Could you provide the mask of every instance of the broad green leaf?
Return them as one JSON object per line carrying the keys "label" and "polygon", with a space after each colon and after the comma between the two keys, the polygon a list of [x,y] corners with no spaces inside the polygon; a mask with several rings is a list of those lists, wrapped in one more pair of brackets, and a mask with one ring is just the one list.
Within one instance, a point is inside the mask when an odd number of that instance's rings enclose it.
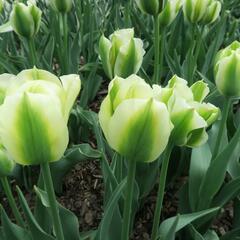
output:
{"label": "broad green leaf", "polygon": [[28,224],[29,229],[34,240],[54,240],[56,239],[45,232],[43,230],[39,225],[33,215],[23,194],[20,189],[20,188],[17,187],[17,190],[20,203],[22,208],[25,215],[26,220]]}
{"label": "broad green leaf", "polygon": [[227,233],[219,239],[222,240],[239,240],[240,238],[240,228],[235,228],[237,229],[234,229],[231,231]]}
{"label": "broad green leaf", "polygon": [[80,234],[81,238],[79,239],[84,240],[95,240],[96,234],[97,234],[97,230],[93,230],[85,233],[82,233]]}
{"label": "broad green leaf", "polygon": [[225,185],[223,187],[219,193],[214,199],[213,202],[213,206],[219,206],[223,207],[226,204],[231,200],[237,196],[240,192],[240,177],[237,178],[229,182]]}
{"label": "broad green leaf", "polygon": [[204,236],[205,240],[219,240],[219,238],[215,231],[209,230]]}
{"label": "broad green leaf", "polygon": [[[218,208],[213,208],[211,209],[210,209],[202,211],[189,214],[180,215],[179,218],[179,219],[175,232],[178,232],[189,224],[203,217],[208,216],[214,215],[220,209]],[[161,223],[159,231],[159,236],[161,236],[161,240],[168,240],[167,237],[173,226],[176,220],[177,217],[173,217],[166,220]]]}
{"label": "broad green leaf", "polygon": [[208,143],[205,144],[199,147],[192,150],[191,161],[189,175],[189,198],[192,211],[196,210],[199,199],[199,189],[202,181],[206,173],[208,168],[211,161],[212,154],[209,146]]}
{"label": "broad green leaf", "polygon": [[[177,226],[179,221],[180,215],[177,215],[176,219],[175,217],[175,220],[167,234],[166,239],[171,240],[175,240],[175,235],[177,231],[176,228],[177,230]],[[162,237],[160,234],[159,240],[163,239],[162,238]]]}
{"label": "broad green leaf", "polygon": [[[63,207],[62,205],[58,204],[59,206],[59,213],[63,229],[64,236],[66,240],[79,240],[80,235],[79,234],[79,225],[78,218],[69,210]],[[50,208],[49,201],[48,197],[46,192],[35,186],[35,191],[40,199],[41,199],[42,204],[47,208]]]}
{"label": "broad green leaf", "polygon": [[229,160],[237,147],[240,140],[240,126],[234,136],[229,143],[221,153],[214,159],[212,161],[202,182],[199,192],[199,196],[201,197],[201,201],[199,203],[198,209],[203,209],[208,207],[211,202],[213,198],[220,188],[224,180]]}
{"label": "broad green leaf", "polygon": [[[11,222],[2,206],[1,207],[1,216],[2,230],[0,234],[1,238],[0,239],[3,240],[32,240],[31,236],[29,234],[26,230]],[[2,237],[3,235],[3,239]]]}
{"label": "broad green leaf", "polygon": [[[100,224],[98,232],[98,238],[96,239],[103,240],[110,240],[108,235],[109,227],[111,223],[114,211],[118,206],[118,201],[121,196],[126,183],[126,177],[118,186],[113,193],[111,198],[108,203],[105,209],[105,213],[103,218]],[[119,228],[121,226],[115,226]]]}

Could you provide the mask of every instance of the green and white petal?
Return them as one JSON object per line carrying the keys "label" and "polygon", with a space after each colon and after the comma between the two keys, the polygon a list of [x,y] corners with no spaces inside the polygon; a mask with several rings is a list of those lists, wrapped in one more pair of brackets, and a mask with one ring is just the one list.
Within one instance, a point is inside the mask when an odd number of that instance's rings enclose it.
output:
{"label": "green and white petal", "polygon": [[152,86],[153,90],[153,95],[155,99],[166,104],[167,105],[169,100],[173,93],[173,89],[171,88],[166,88],[168,87],[163,88],[160,86],[155,84]]}
{"label": "green and white petal", "polygon": [[0,146],[0,178],[5,177],[10,175],[13,170],[15,166],[15,165],[14,161],[10,158],[8,153],[7,153],[5,148],[2,146]]}
{"label": "green and white petal", "polygon": [[34,80],[43,80],[45,81],[54,83],[60,86],[61,86],[61,83],[58,77],[57,77],[53,74],[45,70],[39,69],[38,70],[35,66],[34,68],[21,71],[17,76],[19,80],[21,83]]}
{"label": "green and white petal", "polygon": [[[109,77],[110,81],[113,77],[113,65],[115,62],[115,60],[111,59],[110,56],[111,49],[112,45],[111,41],[110,41],[103,35],[102,35],[99,42],[99,55],[102,62],[103,68],[106,74]],[[115,58],[114,56],[113,58]]]}
{"label": "green and white petal", "polygon": [[205,128],[201,128],[199,129],[193,130],[189,136],[188,135],[188,139],[186,145],[187,146],[192,148],[201,146],[202,145],[208,140],[208,133],[207,135],[206,130]]}
{"label": "green and white petal", "polygon": [[40,164],[44,162],[50,162],[59,160],[62,156],[68,144],[68,131],[66,123],[61,110],[61,103],[57,97],[44,94],[22,93],[20,94],[16,94],[6,97],[4,104],[0,107],[0,132],[3,144],[13,159],[18,163],[24,165],[31,165]]}
{"label": "green and white petal", "polygon": [[7,94],[9,88],[11,88],[11,86],[14,82],[16,78],[16,76],[12,74],[5,73],[0,75],[0,106],[4,101],[5,97]]}
{"label": "green and white petal", "polygon": [[68,74],[70,75],[65,75],[60,77],[61,83],[62,81],[63,91],[63,101],[64,117],[67,122],[69,115],[69,114],[72,107],[80,91],[81,87],[81,81],[79,75],[73,74]]}
{"label": "green and white petal", "polygon": [[142,100],[138,99],[130,99],[122,102],[117,108],[109,122],[108,134],[107,139],[111,147],[121,154],[128,158],[130,160],[134,160],[142,162],[150,162],[155,160],[164,150],[168,142],[168,141],[172,127],[169,114],[165,105],[152,99],[146,99]]}
{"label": "green and white petal", "polygon": [[143,47],[143,42],[142,40],[138,38],[134,38],[135,48],[135,64],[133,73],[137,73],[138,72],[142,65],[143,57],[145,53],[145,51]]}
{"label": "green and white petal", "polygon": [[201,102],[202,102],[209,93],[210,91],[207,84],[203,82],[203,80],[199,81],[198,81],[194,83],[191,87],[192,93],[193,93],[194,101]]}
{"label": "green and white petal", "polygon": [[109,122],[113,114],[113,110],[111,101],[109,96],[107,96],[103,101],[100,108],[99,115],[98,113],[99,118],[99,122],[104,134],[107,139],[109,139],[108,136],[108,130]]}

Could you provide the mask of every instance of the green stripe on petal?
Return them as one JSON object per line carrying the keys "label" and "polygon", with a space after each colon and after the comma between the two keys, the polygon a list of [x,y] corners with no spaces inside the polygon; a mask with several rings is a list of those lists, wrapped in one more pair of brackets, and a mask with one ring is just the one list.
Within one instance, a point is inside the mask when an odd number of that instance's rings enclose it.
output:
{"label": "green stripe on petal", "polygon": [[133,99],[129,99],[120,104],[113,115],[109,123],[108,134],[107,139],[111,147],[112,147],[121,154],[125,156],[130,160],[134,159],[138,161],[145,162],[154,161],[162,152],[165,148],[167,144],[171,129],[171,124],[169,114],[164,104],[157,102],[152,99],[147,100]]}
{"label": "green stripe on petal", "polygon": [[50,162],[59,160],[62,156],[68,144],[68,131],[67,126],[63,117],[60,105],[58,98],[44,94],[22,93],[24,94],[17,94],[7,97],[0,110],[0,115],[1,133],[3,144],[9,153],[17,163],[24,165],[30,165],[39,164],[46,161]]}

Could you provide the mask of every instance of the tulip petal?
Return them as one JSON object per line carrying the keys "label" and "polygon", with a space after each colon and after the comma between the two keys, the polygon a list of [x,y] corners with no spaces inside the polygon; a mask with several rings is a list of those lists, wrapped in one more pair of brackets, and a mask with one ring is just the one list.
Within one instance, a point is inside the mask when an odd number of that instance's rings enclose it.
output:
{"label": "tulip petal", "polygon": [[194,101],[201,102],[202,102],[209,93],[210,91],[207,84],[202,81],[198,81],[196,82],[192,85],[190,89],[191,89],[193,93]]}
{"label": "tulip petal", "polygon": [[3,144],[14,160],[18,163],[24,165],[30,165],[39,164],[46,161],[50,162],[59,160],[62,156],[68,144],[68,131],[66,123],[62,115],[61,106],[58,98],[44,94],[21,93],[12,95],[6,97],[4,104],[0,107],[0,130]]}
{"label": "tulip petal", "polygon": [[109,122],[108,133],[106,137],[111,147],[129,159],[144,162],[150,162],[155,160],[163,151],[167,145],[172,127],[169,114],[165,105],[152,99],[145,100],[135,99],[130,99],[124,101],[118,106]]}
{"label": "tulip petal", "polygon": [[70,111],[80,91],[81,87],[81,81],[79,75],[73,74],[69,74],[71,75],[65,75],[60,77],[61,83],[62,81],[63,91],[63,101],[64,107],[63,105],[64,113],[64,117],[66,120],[67,122],[69,115]]}

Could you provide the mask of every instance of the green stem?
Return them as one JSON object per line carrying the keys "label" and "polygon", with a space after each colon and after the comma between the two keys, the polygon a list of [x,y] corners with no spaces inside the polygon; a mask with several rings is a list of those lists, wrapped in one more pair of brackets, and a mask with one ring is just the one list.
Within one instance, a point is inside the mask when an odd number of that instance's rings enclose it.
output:
{"label": "green stem", "polygon": [[61,13],[62,27],[63,33],[62,31],[63,40],[63,44],[62,48],[63,54],[62,52],[63,59],[62,59],[64,66],[63,65],[64,70],[64,74],[67,74],[68,72],[69,61],[68,52],[68,29],[67,18],[67,14],[65,13]]}
{"label": "green stem", "polygon": [[162,30],[160,44],[160,56],[159,71],[159,82],[157,83],[161,83],[162,76],[163,70],[164,53],[164,49],[165,33],[165,29],[163,28]]}
{"label": "green stem", "polygon": [[1,182],[5,193],[7,197],[8,201],[14,215],[17,222],[19,226],[24,227],[24,222],[20,213],[18,209],[14,198],[12,193],[11,188],[8,181],[7,177],[3,177],[2,179],[1,177]]}
{"label": "green stem", "polygon": [[213,151],[212,158],[213,159],[218,155],[219,151],[222,141],[223,135],[227,120],[230,107],[231,107],[231,103],[232,99],[229,97],[228,97],[224,99],[224,103],[223,107],[222,116],[219,128],[218,134],[216,140],[215,146]]}
{"label": "green stem", "polygon": [[64,240],[64,237],[61,223],[59,213],[59,211],[55,195],[54,190],[51,174],[49,164],[48,162],[45,162],[41,164],[41,168],[44,181],[45,185],[45,188],[48,195],[51,213],[54,227],[57,239],[58,240]]}
{"label": "green stem", "polygon": [[160,220],[161,212],[163,201],[167,174],[170,157],[172,151],[173,145],[170,143],[169,143],[165,151],[160,176],[158,192],[157,197],[157,201],[154,215],[153,226],[152,231],[151,240],[156,240],[158,236],[158,232]]}
{"label": "green stem", "polygon": [[31,38],[28,40],[29,54],[29,55],[31,66],[32,67],[37,66],[37,62],[36,51],[34,40],[35,39]]}
{"label": "green stem", "polygon": [[158,15],[154,17],[154,53],[155,51],[154,60],[154,70],[153,83],[159,83],[159,67],[160,49],[160,28],[159,15]]}
{"label": "green stem", "polygon": [[130,225],[132,212],[132,201],[134,189],[134,184],[136,168],[136,161],[134,160],[129,160],[128,162],[129,164],[127,180],[126,193],[124,205],[123,222],[121,238],[121,240],[129,240],[130,229]]}

